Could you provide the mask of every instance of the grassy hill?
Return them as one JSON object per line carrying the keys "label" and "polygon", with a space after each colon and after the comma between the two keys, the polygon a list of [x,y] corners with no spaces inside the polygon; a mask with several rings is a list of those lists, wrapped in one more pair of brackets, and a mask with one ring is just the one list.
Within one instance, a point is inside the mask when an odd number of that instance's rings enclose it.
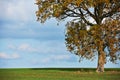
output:
{"label": "grassy hill", "polygon": [[0,69],[0,80],[120,80],[120,68],[111,68],[105,69],[105,72],[103,73],[96,73],[94,68],[25,68],[23,69]]}

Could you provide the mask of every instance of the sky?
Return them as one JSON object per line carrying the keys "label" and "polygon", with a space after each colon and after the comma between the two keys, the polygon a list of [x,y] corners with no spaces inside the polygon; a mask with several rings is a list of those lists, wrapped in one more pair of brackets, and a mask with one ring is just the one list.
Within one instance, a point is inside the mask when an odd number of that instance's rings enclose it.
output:
{"label": "sky", "polygon": [[[36,21],[37,17],[36,19],[35,11],[37,10],[37,6],[33,3],[35,3],[35,0],[0,0],[0,68],[48,68],[52,67],[53,68],[68,68],[73,67],[82,68],[80,67],[87,68],[89,67],[96,68],[97,64],[97,59],[96,59],[93,61],[84,60],[81,62],[79,62],[79,57],[67,51],[65,44],[65,35],[64,37],[65,29],[65,25],[66,21],[63,21],[59,22],[59,25],[57,25],[58,21],[56,19],[52,19],[48,20],[43,24],[40,24],[42,23]],[[106,69],[107,67],[109,68],[113,67],[116,68],[120,68],[120,63],[116,64],[113,64],[109,62],[105,65]]]}

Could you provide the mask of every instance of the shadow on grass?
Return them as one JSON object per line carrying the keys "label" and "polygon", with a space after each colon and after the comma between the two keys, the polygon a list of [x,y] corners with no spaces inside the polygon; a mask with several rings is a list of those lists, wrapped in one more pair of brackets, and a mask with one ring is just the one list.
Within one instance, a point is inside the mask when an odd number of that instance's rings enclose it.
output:
{"label": "shadow on grass", "polygon": [[[89,71],[95,72],[96,70],[96,68],[29,68],[32,70],[51,70],[64,71],[76,71],[87,72],[91,72]],[[120,71],[120,68],[105,68],[105,71]]]}
{"label": "shadow on grass", "polygon": [[[0,73],[5,72],[18,71],[24,70],[22,71],[27,70],[39,70],[52,71],[74,71],[87,72],[96,72],[96,68],[9,68],[5,69],[0,69]],[[105,68],[105,72],[108,71],[120,71],[120,68]]]}
{"label": "shadow on grass", "polygon": [[84,72],[89,71],[95,71],[97,69],[93,68],[30,68],[33,70],[51,70],[64,71],[86,71]]}

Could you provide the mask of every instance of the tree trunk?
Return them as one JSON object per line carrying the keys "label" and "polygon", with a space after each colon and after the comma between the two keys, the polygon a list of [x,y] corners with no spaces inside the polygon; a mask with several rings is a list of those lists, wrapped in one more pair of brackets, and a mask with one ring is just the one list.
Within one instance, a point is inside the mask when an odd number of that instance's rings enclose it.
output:
{"label": "tree trunk", "polygon": [[98,63],[96,72],[104,72],[104,65],[106,62],[105,58],[105,54],[104,53],[100,53],[99,51],[98,56]]}

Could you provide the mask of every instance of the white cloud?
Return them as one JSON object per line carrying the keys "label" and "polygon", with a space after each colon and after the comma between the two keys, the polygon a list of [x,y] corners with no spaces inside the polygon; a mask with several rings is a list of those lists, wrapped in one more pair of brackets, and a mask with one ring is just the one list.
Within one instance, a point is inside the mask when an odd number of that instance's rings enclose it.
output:
{"label": "white cloud", "polygon": [[14,44],[10,44],[7,46],[9,50],[10,49],[15,50],[15,51],[19,51],[32,52],[38,52],[38,48],[37,50],[36,48],[31,46],[31,45],[27,43],[23,43],[21,44],[20,44],[16,46]]}
{"label": "white cloud", "polygon": [[21,44],[18,48],[18,50],[24,50],[22,51],[26,50],[30,50],[30,48],[31,48],[29,44]]}
{"label": "white cloud", "polygon": [[[62,33],[61,29],[62,28],[56,28],[58,27],[54,28],[53,26],[57,26],[55,24],[51,24],[51,22],[55,21],[54,19],[50,19],[52,20],[45,23],[47,23],[47,24],[42,25],[38,23],[37,24],[36,18],[37,20],[35,13],[37,9],[37,5],[33,4],[35,3],[35,0],[0,0],[0,20],[2,24],[0,28],[0,35],[1,33],[0,37],[5,38],[27,38],[32,39],[30,38],[39,39],[56,39],[59,37],[55,35],[59,35],[60,38],[64,36],[60,34]],[[42,26],[44,26],[47,28],[42,28]],[[56,23],[58,21],[54,22]],[[55,38],[50,38],[53,37]],[[40,27],[41,25],[41,29]],[[59,32],[60,30],[61,32]]]}
{"label": "white cloud", "polygon": [[36,49],[38,48],[32,47],[33,46],[27,43],[22,43],[24,44],[20,44],[17,48],[17,50],[21,51],[34,52],[38,52],[40,50]]}
{"label": "white cloud", "polygon": [[[21,51],[29,53],[34,53],[47,54],[51,54],[49,53],[53,54],[57,54],[66,52],[66,50],[65,45],[60,42],[54,41],[55,40],[51,41],[47,41],[43,42],[45,41],[41,42],[43,41],[39,42],[39,40],[37,43],[37,40],[34,44],[34,42],[29,43],[31,42],[26,43],[28,42],[22,43],[17,45],[11,44],[8,45],[8,48],[13,50],[21,52],[19,51]],[[57,46],[59,47],[56,47]]]}
{"label": "white cloud", "polygon": [[56,55],[58,56],[53,55],[52,58],[55,60],[60,60],[69,59],[71,57],[68,55]]}
{"label": "white cloud", "polygon": [[72,58],[71,57],[70,55],[50,55],[45,58],[41,58],[40,60],[38,59],[33,59],[31,62],[31,63],[36,65],[37,64],[41,64],[39,63],[46,64],[53,62],[66,61]]}
{"label": "white cloud", "polygon": [[71,58],[71,56],[67,55],[53,55],[51,56],[46,58],[40,61],[43,63],[48,63],[52,61],[56,61],[67,60]]}
{"label": "white cloud", "polygon": [[8,47],[10,49],[16,49],[16,46],[15,46],[11,44],[9,44]]}
{"label": "white cloud", "polygon": [[0,54],[0,58],[5,59],[16,59],[21,57],[16,53],[10,54],[12,55],[5,53],[1,52]]}
{"label": "white cloud", "polygon": [[13,0],[9,1],[5,0],[7,1],[1,0],[0,0],[0,4],[1,6],[0,11],[1,11],[0,15],[2,15],[0,17],[5,18],[12,20],[16,20],[27,21],[31,19],[32,14],[36,13],[33,11],[35,11],[34,0],[30,1],[31,0]]}
{"label": "white cloud", "polygon": [[19,55],[15,53],[11,55],[11,58],[15,59],[20,58],[20,55]]}

